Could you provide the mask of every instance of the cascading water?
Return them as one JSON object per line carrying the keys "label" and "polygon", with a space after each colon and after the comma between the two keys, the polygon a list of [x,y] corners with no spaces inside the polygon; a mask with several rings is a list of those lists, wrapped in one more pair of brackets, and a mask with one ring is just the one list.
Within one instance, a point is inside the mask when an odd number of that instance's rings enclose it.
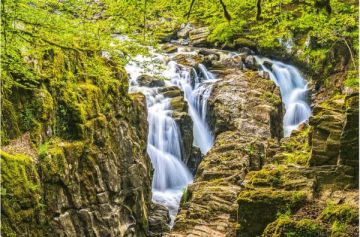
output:
{"label": "cascading water", "polygon": [[[284,136],[287,137],[291,135],[292,130],[296,129],[299,125],[307,120],[311,115],[311,111],[310,107],[307,102],[307,94],[308,90],[306,81],[303,78],[298,70],[294,67],[290,65],[285,64],[281,62],[271,60],[267,58],[256,57],[257,62],[261,65],[262,70],[269,73],[271,79],[279,86],[283,102],[285,105],[285,115],[283,119],[284,132]],[[265,62],[269,62],[269,64],[265,64]],[[268,66],[271,65],[271,68]]]}
{"label": "cascading water", "polygon": [[[193,68],[189,70],[177,64],[173,61],[170,61],[168,65],[169,67],[167,71],[163,75],[171,79],[171,82],[180,87],[184,92],[185,99],[188,103],[189,113],[193,121],[193,127],[194,145],[200,148],[201,152],[205,155],[207,153],[213,144],[214,138],[208,125],[206,120],[207,102],[211,92],[212,83],[216,81],[214,75],[208,71],[204,65],[199,64],[200,75]],[[193,73],[193,78],[191,78],[190,70],[194,70]]]}
{"label": "cascading water", "polygon": [[[167,69],[163,70],[161,66],[149,68],[149,62],[157,61],[166,65],[163,56],[158,54],[153,54],[153,58],[141,56],[137,57],[125,67],[130,76],[130,92],[139,91],[145,95],[147,101],[149,129],[147,151],[151,159],[154,170],[154,174],[152,187],[153,191],[153,201],[164,205],[168,208],[172,220],[172,224],[177,213],[183,190],[188,184],[192,182],[192,176],[188,169],[182,161],[182,153],[180,144],[181,138],[177,124],[171,116],[172,112],[170,104],[170,99],[165,97],[159,93],[157,88],[151,88],[139,85],[137,81],[138,76],[145,73],[150,74],[160,74],[170,80],[165,82],[165,85],[177,85],[184,93],[185,99],[188,103],[189,113],[193,120],[194,130],[194,145],[198,146],[204,155],[211,148],[214,139],[206,122],[206,114],[207,100],[211,92],[211,83],[215,81],[213,74],[207,71],[203,65],[199,65],[199,75],[194,69],[181,66],[172,61],[167,64]],[[194,78],[189,75],[192,70],[194,74]]]}

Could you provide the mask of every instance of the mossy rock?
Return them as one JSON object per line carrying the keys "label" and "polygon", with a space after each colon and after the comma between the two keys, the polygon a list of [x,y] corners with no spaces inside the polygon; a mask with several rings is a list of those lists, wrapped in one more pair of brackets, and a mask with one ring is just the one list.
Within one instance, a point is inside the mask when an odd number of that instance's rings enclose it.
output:
{"label": "mossy rock", "polygon": [[264,237],[288,237],[292,236],[301,237],[315,237],[328,236],[325,229],[317,222],[309,219],[305,219],[298,221],[293,220],[286,216],[282,216],[272,223],[268,225],[261,236]]}
{"label": "mossy rock", "polygon": [[323,210],[319,217],[321,220],[333,223],[333,222],[338,221],[348,224],[357,224],[359,220],[359,214],[356,206],[351,206],[348,204],[339,204],[337,205],[332,203],[328,203],[327,207]]}
{"label": "mossy rock", "polygon": [[2,110],[1,117],[1,140],[2,144],[1,145],[5,144],[11,139],[13,139],[20,135],[20,129],[18,125],[18,114],[17,114],[13,105],[10,101],[4,98],[3,98],[1,102],[1,112]]}
{"label": "mossy rock", "polygon": [[256,49],[256,43],[253,41],[246,38],[238,38],[234,40],[234,46],[237,48],[243,47],[247,47],[252,49]]}
{"label": "mossy rock", "polygon": [[11,155],[0,150],[1,161],[1,209],[2,223],[1,228],[2,232],[2,236],[44,236],[43,232],[46,227],[46,222],[44,216],[41,196],[42,194],[40,184],[39,176],[34,163],[30,157],[21,154]]}
{"label": "mossy rock", "polygon": [[238,223],[239,223],[237,231],[238,236],[247,237],[251,237],[260,235],[269,223],[273,222],[277,217],[278,213],[292,212],[298,209],[306,203],[307,199],[307,195],[305,192],[297,191],[288,191],[267,189],[246,190],[241,192],[240,193],[237,200],[239,206],[238,209]]}

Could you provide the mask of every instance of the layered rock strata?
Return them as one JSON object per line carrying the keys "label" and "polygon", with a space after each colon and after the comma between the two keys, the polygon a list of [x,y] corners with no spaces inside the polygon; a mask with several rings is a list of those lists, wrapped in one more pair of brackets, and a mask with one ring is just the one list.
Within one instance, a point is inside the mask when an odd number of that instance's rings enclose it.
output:
{"label": "layered rock strata", "polygon": [[[221,80],[215,83],[209,101],[209,121],[215,132],[216,137],[215,144],[200,164],[193,183],[188,187],[183,196],[179,213],[175,221],[175,225],[169,236],[235,236],[237,209],[236,198],[246,174],[249,170],[257,170],[261,168],[264,156],[264,149],[267,139],[276,136],[271,133],[272,126],[283,127],[277,117],[282,115],[281,102],[278,89],[273,82],[260,77],[254,72],[244,72],[234,69],[221,77]],[[277,98],[276,103],[263,95],[268,91]]]}

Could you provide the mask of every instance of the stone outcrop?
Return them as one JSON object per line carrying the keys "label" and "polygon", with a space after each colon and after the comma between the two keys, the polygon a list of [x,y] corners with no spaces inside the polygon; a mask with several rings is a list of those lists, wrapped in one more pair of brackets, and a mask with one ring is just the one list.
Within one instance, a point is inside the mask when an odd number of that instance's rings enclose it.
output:
{"label": "stone outcrop", "polygon": [[[358,186],[357,176],[354,176],[358,171],[356,158],[352,155],[359,151],[357,147],[351,148],[346,144],[354,144],[357,138],[353,135],[359,133],[356,126],[345,126],[349,122],[356,125],[358,117],[357,108],[358,95],[336,96],[326,102],[321,103],[314,110],[314,116],[310,120],[311,127],[304,125],[293,132],[290,138],[281,139],[280,143],[269,140],[266,149],[265,165],[261,170],[248,173],[238,197],[238,217],[237,236],[285,236],[289,233],[293,233],[297,236],[337,236],[340,232],[345,236],[357,236],[358,213],[352,210],[358,206],[358,197],[355,196]],[[344,160],[340,159],[343,144],[350,151],[343,154]],[[343,143],[341,137],[350,133],[354,134]],[[347,213],[347,217],[340,217],[339,213]],[[343,223],[340,230],[336,226],[339,222]]]}
{"label": "stone outcrop", "polygon": [[345,117],[346,115],[345,121],[341,135],[340,140],[340,151],[339,164],[344,165],[350,166],[355,168],[353,175],[357,183],[359,179],[355,178],[358,177],[359,153],[359,106],[358,108],[359,102],[359,98],[358,93],[353,93],[345,97],[345,111],[346,109]]}
{"label": "stone outcrop", "polygon": [[[128,95],[128,79],[122,69],[113,62],[106,59],[78,55],[72,52],[57,50],[52,56],[37,62],[42,64],[41,79],[37,88],[26,90],[14,90],[11,97],[7,97],[9,114],[16,114],[15,119],[10,122],[14,125],[5,128],[17,127],[26,132],[24,136],[14,139],[2,148],[5,152],[1,152],[2,194],[2,235],[8,236],[146,236],[148,232],[148,219],[151,196],[151,178],[152,168],[146,150],[148,128],[145,97],[140,94]],[[86,60],[90,60],[105,72],[99,77],[93,76],[85,79],[74,75],[86,75],[82,70]],[[51,83],[46,82],[47,75],[51,79]],[[63,70],[58,75],[56,70]]]}
{"label": "stone outcrop", "polygon": [[[201,162],[195,177],[194,183],[190,185],[183,196],[179,213],[176,218],[173,230],[168,236],[235,236],[235,231],[237,211],[237,205],[236,200],[246,174],[250,170],[256,170],[261,168],[264,156],[264,150],[267,138],[271,138],[272,114],[282,113],[281,100],[276,104],[271,103],[267,98],[260,95],[267,91],[274,93],[273,96],[279,98],[279,91],[271,81],[263,79],[253,72],[244,72],[234,69],[214,85],[212,93],[209,99],[209,120],[216,137],[215,144]],[[281,126],[281,119],[276,126]]]}

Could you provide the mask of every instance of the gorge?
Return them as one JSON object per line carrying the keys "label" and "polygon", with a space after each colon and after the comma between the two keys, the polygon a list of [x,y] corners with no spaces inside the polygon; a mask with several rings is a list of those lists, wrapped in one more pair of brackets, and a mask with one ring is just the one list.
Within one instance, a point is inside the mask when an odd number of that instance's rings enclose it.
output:
{"label": "gorge", "polygon": [[181,236],[218,237],[293,236],[306,237],[329,236],[358,236],[359,115],[358,104],[358,28],[352,19],[358,19],[358,5],[350,1],[331,1],[331,12],[309,1],[302,2],[196,1],[177,0],[165,1],[67,1],[17,0],[13,2],[2,2],[4,28],[2,32],[1,115],[1,236],[92,236],[177,237]]}

